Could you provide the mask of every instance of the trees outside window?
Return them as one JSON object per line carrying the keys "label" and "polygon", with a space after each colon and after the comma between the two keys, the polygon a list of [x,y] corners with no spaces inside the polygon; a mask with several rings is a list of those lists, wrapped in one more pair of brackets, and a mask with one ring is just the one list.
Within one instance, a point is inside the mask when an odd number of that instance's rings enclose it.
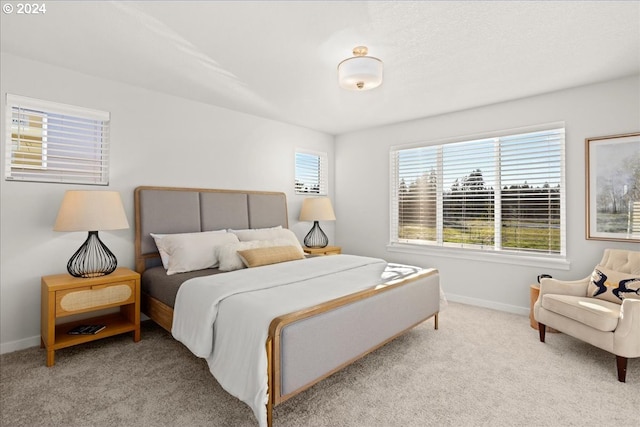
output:
{"label": "trees outside window", "polygon": [[391,152],[391,214],[391,242],[456,247],[472,249],[530,252],[564,255],[564,128],[556,128],[547,130],[436,145],[423,145],[406,148],[396,146]]}

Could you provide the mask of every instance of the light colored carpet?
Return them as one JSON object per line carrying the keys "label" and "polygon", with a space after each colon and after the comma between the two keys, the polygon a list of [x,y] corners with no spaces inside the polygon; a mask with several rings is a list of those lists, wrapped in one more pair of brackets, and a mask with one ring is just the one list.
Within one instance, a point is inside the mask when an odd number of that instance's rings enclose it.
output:
{"label": "light colored carpet", "polygon": [[[547,344],[541,343],[526,317],[451,302],[440,316],[440,329],[435,331],[431,320],[276,408],[274,414],[274,426],[614,426],[640,426],[640,359],[629,360],[627,383],[617,382],[614,356],[563,334],[547,334]],[[136,344],[127,334],[56,352],[56,366],[45,368],[45,350],[34,348],[0,356],[0,426],[256,426],[257,422],[247,406],[225,392],[210,375],[205,361],[198,359],[162,329],[149,322],[144,322],[142,340]]]}

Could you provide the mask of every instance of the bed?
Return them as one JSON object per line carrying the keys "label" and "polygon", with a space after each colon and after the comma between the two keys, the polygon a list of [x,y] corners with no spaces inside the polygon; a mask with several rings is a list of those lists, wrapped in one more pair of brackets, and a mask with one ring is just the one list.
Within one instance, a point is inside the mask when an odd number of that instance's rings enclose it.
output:
{"label": "bed", "polygon": [[[250,405],[261,427],[273,424],[273,408],[421,323],[433,317],[436,330],[442,297],[437,270],[389,263],[375,258],[338,255],[308,258],[294,252],[301,251],[299,242],[288,243],[288,212],[285,193],[144,186],[135,189],[135,241],[136,269],[142,276],[142,312],[187,346],[196,356],[206,358],[211,371],[223,388]],[[216,249],[215,268],[198,268],[176,261],[177,256],[167,260],[161,239],[185,236],[223,241]],[[252,268],[233,266],[240,253],[242,262]],[[238,238],[241,242],[223,243],[224,239]],[[247,383],[253,387],[246,394],[244,389]],[[233,251],[234,261],[230,263],[229,253]],[[197,252],[209,254],[209,249]]]}

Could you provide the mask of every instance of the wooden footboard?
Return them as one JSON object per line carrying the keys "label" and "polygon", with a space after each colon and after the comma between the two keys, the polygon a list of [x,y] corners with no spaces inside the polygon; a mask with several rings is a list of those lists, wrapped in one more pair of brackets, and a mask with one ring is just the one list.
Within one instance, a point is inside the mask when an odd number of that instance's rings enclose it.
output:
{"label": "wooden footboard", "polygon": [[[437,270],[424,270],[408,278],[349,295],[309,308],[275,318],[271,323],[267,343],[269,394],[267,406],[268,425],[272,426],[273,408],[391,341],[421,323],[433,317],[436,330],[438,326],[439,296],[439,279]],[[297,342],[300,338],[308,342],[298,343],[297,348],[304,348],[306,353],[297,358],[294,350],[293,359],[303,362],[290,365],[291,357],[287,358],[287,352],[292,352],[282,341],[289,327],[298,328]],[[294,375],[298,372],[319,371],[313,359],[326,363],[319,372],[293,386],[283,384],[283,377]],[[345,344],[341,354],[335,354],[336,343],[332,334],[340,334]],[[380,304],[398,304],[402,310],[380,310]],[[357,335],[364,332],[371,335],[363,339]],[[349,318],[356,318],[359,322],[350,322]],[[304,366],[310,363],[314,366]]]}

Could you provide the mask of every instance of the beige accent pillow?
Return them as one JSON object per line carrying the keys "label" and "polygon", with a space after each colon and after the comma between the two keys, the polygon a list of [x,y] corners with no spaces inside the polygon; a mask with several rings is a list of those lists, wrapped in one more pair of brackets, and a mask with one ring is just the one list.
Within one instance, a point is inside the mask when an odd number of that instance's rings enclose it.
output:
{"label": "beige accent pillow", "polygon": [[242,241],[225,245],[218,248],[217,253],[219,261],[219,265],[218,267],[220,271],[232,271],[245,268],[242,258],[238,255],[238,251],[258,248],[290,245],[289,239],[274,239],[272,240],[264,240]]}
{"label": "beige accent pillow", "polygon": [[597,298],[620,304],[626,298],[640,299],[640,278],[638,275],[623,273],[608,269],[602,266],[597,265],[592,273],[587,292],[588,296]]}
{"label": "beige accent pillow", "polygon": [[272,247],[268,247],[242,250],[237,252],[246,267],[255,267],[278,263],[295,260],[304,259],[304,255],[300,254],[297,248],[293,246],[274,246]]}
{"label": "beige accent pillow", "polygon": [[216,248],[220,246],[238,241],[237,237],[231,233],[209,232],[203,232],[199,233],[187,233],[166,235],[159,240],[159,250],[162,248],[168,255],[167,275],[216,267],[219,263]]}

